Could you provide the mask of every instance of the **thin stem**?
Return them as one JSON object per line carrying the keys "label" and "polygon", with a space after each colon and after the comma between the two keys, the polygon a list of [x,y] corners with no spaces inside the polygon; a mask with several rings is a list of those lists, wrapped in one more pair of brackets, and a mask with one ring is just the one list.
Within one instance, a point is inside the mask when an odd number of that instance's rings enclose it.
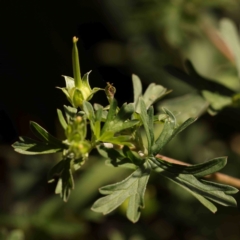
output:
{"label": "thin stem", "polygon": [[[218,182],[224,184],[230,185],[239,189],[240,189],[240,179],[233,177],[227,175],[222,173],[217,172],[206,176],[204,178]],[[173,159],[159,154],[155,156],[160,159],[171,163],[182,165],[190,166],[191,164],[186,163],[175,159]]]}

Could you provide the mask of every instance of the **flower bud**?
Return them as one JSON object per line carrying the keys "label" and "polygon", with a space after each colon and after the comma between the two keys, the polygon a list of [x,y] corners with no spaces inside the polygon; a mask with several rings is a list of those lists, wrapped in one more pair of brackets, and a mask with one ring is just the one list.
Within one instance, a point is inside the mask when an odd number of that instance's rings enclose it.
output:
{"label": "flower bud", "polygon": [[111,84],[108,82],[107,81],[107,86],[105,88],[105,92],[109,102],[110,104],[112,100],[113,99],[116,92],[116,88]]}
{"label": "flower bud", "polygon": [[89,101],[96,92],[103,89],[97,88],[95,88],[91,89],[89,82],[88,75],[89,77],[90,72],[87,73],[81,78],[80,66],[78,53],[77,44],[78,38],[74,37],[73,38],[72,61],[74,78],[64,76],[66,84],[66,88],[60,88],[64,93],[69,101],[73,106],[73,107],[78,108],[78,107],[82,108],[83,102],[84,101]]}

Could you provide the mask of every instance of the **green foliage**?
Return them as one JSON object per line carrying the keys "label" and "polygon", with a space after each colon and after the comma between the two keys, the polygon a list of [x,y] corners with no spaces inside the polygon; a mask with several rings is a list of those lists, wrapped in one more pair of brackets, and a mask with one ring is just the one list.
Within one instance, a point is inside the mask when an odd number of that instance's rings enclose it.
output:
{"label": "green foliage", "polygon": [[222,205],[227,206],[236,206],[236,202],[233,197],[227,195],[234,194],[239,191],[238,190],[230,186],[215,183],[200,179],[198,179],[204,176],[215,172],[222,168],[226,163],[226,158],[220,158],[209,161],[209,162],[188,167],[180,167],[173,164],[166,163],[155,158],[152,158],[150,163],[152,164],[152,168],[157,172],[168,178],[190,192],[194,196],[206,207],[213,212],[217,211],[216,206],[210,201],[216,202]]}
{"label": "green foliage", "polygon": [[192,63],[188,60],[184,63],[188,71],[188,74],[181,70],[173,66],[166,66],[165,68],[167,72],[168,72],[175,77],[187,83],[197,89],[209,104],[209,112],[213,115],[215,114],[227,106],[231,106],[233,104],[232,100],[232,96],[236,93],[232,90],[226,87],[215,81],[206,78],[199,75],[195,69]]}
{"label": "green foliage", "polygon": [[[100,189],[101,194],[109,194],[109,196],[101,198],[93,206],[92,210],[106,214],[113,210],[126,200],[130,198],[127,212],[127,216],[132,222],[136,222],[140,215],[140,209],[144,206],[139,193],[139,188],[144,192],[142,185],[146,186],[148,178],[151,172],[154,171],[171,180],[190,192],[194,196],[206,207],[213,212],[216,212],[217,208],[211,201],[216,202],[225,206],[236,206],[236,202],[233,197],[228,195],[235,194],[238,190],[230,186],[214,183],[199,178],[208,175],[217,171],[224,167],[226,163],[226,158],[224,157],[208,161],[208,162],[192,166],[181,166],[176,164],[172,164],[157,158],[156,156],[167,143],[175,136],[192,123],[194,122],[194,119],[189,119],[179,126],[177,128],[174,116],[169,111],[165,110],[169,117],[165,122],[164,127],[159,137],[154,142],[153,125],[153,108],[151,107],[147,113],[144,101],[141,98],[140,102],[141,106],[141,117],[145,130],[148,142],[148,152],[142,157],[136,154],[136,152],[129,149],[124,148],[120,154],[115,150],[105,148],[106,153],[102,156],[108,156],[113,163],[111,164],[117,167],[118,165],[132,168],[132,164],[137,166],[137,170],[125,180],[120,183],[107,186]],[[129,214],[129,208],[137,209],[131,214]],[[134,185],[135,190],[131,189]],[[137,191],[138,197],[135,196]]]}
{"label": "green foliage", "polygon": [[138,221],[140,214],[141,208],[144,208],[144,195],[146,187],[150,174],[148,169],[140,169],[135,170],[131,175],[122,181],[115,184],[108,185],[100,188],[100,193],[108,196],[101,198],[94,203],[91,210],[98,212],[102,212],[104,215],[109,213],[118,207],[128,198],[128,202],[127,215],[128,219],[134,222]]}
{"label": "green foliage", "polygon": [[9,232],[7,232],[4,228],[1,232],[0,230],[0,239],[11,240],[23,240],[25,239],[24,234],[24,232],[23,231],[19,229],[15,229]]}
{"label": "green foliage", "polygon": [[[174,66],[170,65],[165,66],[165,70],[170,74],[180,80],[185,82],[191,86],[197,89],[201,96],[209,103],[208,111],[211,115],[215,115],[225,107],[239,107],[239,93],[235,90],[229,88],[219,83],[215,80],[209,79],[200,75],[196,70],[190,60],[186,60],[185,65],[187,73],[178,68]],[[220,22],[220,32],[225,45],[225,47],[229,49],[234,58],[234,62],[238,73],[238,79],[240,75],[240,44],[239,33],[235,25],[231,20],[227,19],[222,19]]]}
{"label": "green foliage", "polygon": [[19,141],[18,141],[13,144],[14,149],[18,152],[24,154],[32,155],[39,154],[44,154],[55,153],[63,150],[65,146],[62,142],[53,136],[44,129],[41,126],[34,122],[30,122],[30,128],[34,135],[41,140],[41,142],[31,139],[27,137],[20,137]]}
{"label": "green foliage", "polygon": [[233,54],[235,59],[236,66],[238,73],[238,77],[240,77],[240,45],[239,32],[237,28],[233,22],[229,19],[228,19],[225,18],[220,21],[220,31],[227,45]]}
{"label": "green foliage", "polygon": [[[189,118],[178,125],[174,114],[164,107],[161,114],[154,115],[153,103],[170,92],[161,85],[150,84],[146,91],[142,95],[142,86],[139,78],[133,74],[134,103],[124,103],[120,108],[114,96],[116,90],[109,82],[104,90],[110,105],[104,107],[99,104],[92,105],[89,101],[99,88],[91,89],[88,79],[89,73],[81,77],[76,43],[77,39],[73,37],[73,65],[74,79],[65,75],[66,87],[61,89],[72,106],[64,106],[65,117],[61,110],[57,110],[59,121],[65,132],[65,141],[58,140],[35,122],[30,122],[30,129],[39,141],[22,136],[13,146],[16,151],[23,154],[45,154],[62,152],[62,160],[55,165],[49,173],[49,182],[52,182],[58,177],[55,193],[60,195],[63,201],[67,201],[74,186],[73,173],[77,170],[87,161],[92,150],[96,148],[101,155],[107,160],[105,164],[115,167],[123,167],[135,170],[130,176],[120,182],[108,185],[100,188],[100,194],[107,195],[99,199],[93,204],[92,210],[105,214],[109,213],[126,201],[128,205],[126,215],[130,221],[135,222],[139,219],[144,203],[144,196],[150,174],[156,173],[169,179],[188,191],[212,212],[216,212],[217,209],[213,202],[226,206],[236,206],[236,202],[231,195],[239,191],[233,187],[204,180],[203,177],[219,170],[226,165],[226,157],[217,158],[210,161],[192,166],[183,166],[167,162],[158,157],[167,143],[196,120],[195,118]],[[219,84],[211,82],[197,74],[191,63],[187,62],[189,75],[172,67],[166,68],[172,73],[198,88],[206,98],[203,91],[212,91],[217,88],[220,94],[232,94],[232,91]],[[161,132],[157,137],[154,133],[156,124],[164,126]],[[218,107],[212,103],[211,107],[215,110],[221,109],[222,105]],[[147,145],[143,144],[146,135]]]}

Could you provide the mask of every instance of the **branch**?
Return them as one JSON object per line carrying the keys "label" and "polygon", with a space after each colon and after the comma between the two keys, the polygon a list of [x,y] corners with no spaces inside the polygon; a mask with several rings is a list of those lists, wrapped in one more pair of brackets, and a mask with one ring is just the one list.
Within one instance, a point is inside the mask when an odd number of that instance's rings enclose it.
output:
{"label": "branch", "polygon": [[[222,173],[217,172],[206,176],[203,178],[209,179],[207,180],[212,180],[220,183],[230,185],[239,189],[240,189],[240,179],[233,177],[227,175]],[[171,163],[182,165],[190,166],[192,164],[188,164],[184,162],[174,159],[173,159],[159,154],[155,156],[160,159]]]}

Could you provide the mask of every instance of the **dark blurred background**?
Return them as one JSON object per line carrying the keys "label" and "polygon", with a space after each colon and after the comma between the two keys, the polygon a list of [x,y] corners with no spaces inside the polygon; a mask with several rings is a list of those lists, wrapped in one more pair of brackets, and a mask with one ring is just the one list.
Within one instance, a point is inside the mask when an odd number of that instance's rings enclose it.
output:
{"label": "dark blurred background", "polygon": [[[141,79],[145,89],[152,81],[174,91],[166,99],[177,97],[184,101],[184,109],[176,109],[178,121],[191,116],[199,116],[199,120],[170,143],[164,153],[168,156],[191,163],[199,163],[215,157],[227,155],[229,160],[224,172],[230,175],[240,178],[240,109],[227,108],[214,117],[205,113],[204,102],[194,89],[167,74],[162,68],[168,63],[183,68],[183,61],[187,58],[191,59],[199,73],[240,91],[240,83],[235,66],[229,57],[223,54],[216,41],[219,20],[225,17],[232,19],[238,27],[240,20],[240,3],[236,0],[213,0],[209,1],[191,0],[102,0],[34,1],[0,0],[0,155],[0,230],[2,239],[15,240],[42,239],[65,240],[85,239],[108,240],[176,240],[180,239],[193,240],[218,239],[240,240],[240,214],[239,209],[219,207],[217,214],[212,214],[190,195],[168,181],[158,176],[152,176],[146,194],[146,207],[139,222],[133,225],[124,217],[126,208],[124,204],[112,214],[105,216],[91,212],[91,205],[99,195],[97,189],[104,184],[113,183],[130,173],[120,169],[113,169],[104,165],[104,160],[97,155],[92,157],[79,173],[75,174],[76,185],[68,203],[63,203],[59,197],[54,195],[55,184],[47,184],[47,172],[62,157],[58,155],[34,156],[19,155],[13,151],[10,145],[21,135],[31,136],[29,129],[29,121],[34,120],[56,136],[63,138],[63,133],[57,120],[56,109],[67,103],[61,91],[55,86],[63,87],[65,83],[62,75],[72,76],[71,58],[72,36],[80,37],[78,44],[82,74],[91,70],[90,83],[92,87],[105,87],[106,82],[113,83],[117,90],[116,97],[120,104],[132,101],[132,91],[131,74],[135,72]],[[104,93],[99,93],[92,101],[106,103]],[[158,104],[156,110],[163,106]]]}

